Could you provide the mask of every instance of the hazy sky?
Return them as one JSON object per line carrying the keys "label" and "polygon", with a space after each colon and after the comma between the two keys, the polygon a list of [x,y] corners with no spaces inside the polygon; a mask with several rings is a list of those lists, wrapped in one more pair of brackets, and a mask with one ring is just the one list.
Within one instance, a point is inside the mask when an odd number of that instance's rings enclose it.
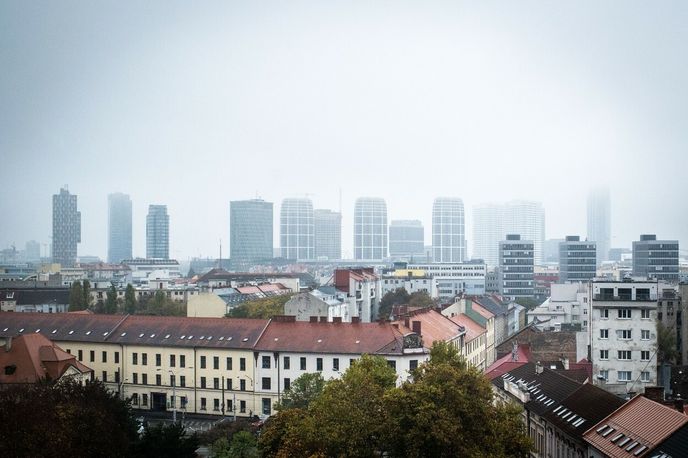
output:
{"label": "hazy sky", "polygon": [[543,201],[546,211],[546,238],[585,233],[585,197],[589,186],[607,183],[612,193],[612,246],[627,246],[643,232],[688,243],[686,176],[688,169],[688,1],[465,2],[395,1],[158,2],[26,1],[0,1],[0,168],[4,190],[0,199],[0,248],[34,239],[49,244],[51,233],[51,197],[64,183],[77,195],[83,221],[79,254],[107,255],[107,194],[128,192],[134,204],[134,255],[145,256],[145,216],[149,203],[169,205],[172,257],[217,256],[219,239],[228,253],[230,200],[260,196],[275,203],[275,239],[277,247],[279,204],[282,198],[310,194],[316,208],[338,208],[342,190],[343,252],[351,256],[353,202],[357,196],[379,196],[387,199],[389,219],[422,219],[429,244],[432,200],[438,195],[464,198],[470,247],[473,204],[521,198]]}

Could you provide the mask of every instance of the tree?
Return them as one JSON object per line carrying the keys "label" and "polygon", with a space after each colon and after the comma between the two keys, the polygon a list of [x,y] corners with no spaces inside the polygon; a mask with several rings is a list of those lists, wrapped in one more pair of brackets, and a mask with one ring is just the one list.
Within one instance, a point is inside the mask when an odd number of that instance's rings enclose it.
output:
{"label": "tree", "polygon": [[106,291],[106,296],[105,313],[110,314],[117,314],[117,291],[114,285],[112,283],[111,285],[107,292]]}
{"label": "tree", "polygon": [[84,279],[82,283],[82,293],[83,297],[82,302],[82,307],[84,307],[80,310],[85,310],[89,308],[91,304],[90,283],[87,279]]}
{"label": "tree", "polygon": [[258,456],[257,442],[254,435],[246,431],[240,431],[233,436],[229,450],[228,457],[239,458],[257,458]]}
{"label": "tree", "polygon": [[127,284],[125,292],[124,301],[124,306],[126,313],[131,314],[136,313],[137,303],[136,296],[134,288],[131,284]]}
{"label": "tree", "polygon": [[277,410],[296,408],[307,409],[312,401],[321,395],[326,383],[320,372],[315,373],[306,373],[300,376],[292,382],[289,390],[285,391],[280,402],[277,406]]}
{"label": "tree", "polygon": [[418,291],[411,294],[409,298],[408,305],[414,307],[433,307],[435,304],[433,300],[426,291]]}
{"label": "tree", "polygon": [[132,456],[139,457],[149,457],[153,456],[163,458],[192,458],[196,456],[195,452],[199,444],[198,438],[195,434],[185,437],[185,428],[179,423],[174,423],[167,425],[161,423],[157,425],[147,428],[136,447]]}
{"label": "tree", "polygon": [[289,299],[294,295],[290,294],[283,294],[275,296],[247,301],[233,308],[226,316],[233,318],[252,318],[269,319],[276,315],[284,315],[284,306]]}
{"label": "tree", "polygon": [[408,293],[404,287],[388,292],[381,298],[378,313],[379,318],[389,318],[393,308],[396,305],[404,305],[408,304],[411,297]]}
{"label": "tree", "polygon": [[676,333],[671,328],[664,325],[661,321],[657,321],[656,325],[657,339],[657,356],[658,362],[673,364],[678,356]]}
{"label": "tree", "polygon": [[81,282],[76,281],[71,284],[69,299],[69,312],[84,310],[83,305],[83,296]]}
{"label": "tree", "polygon": [[231,458],[230,451],[230,444],[226,437],[222,437],[213,442],[210,448],[210,457],[215,458]]}
{"label": "tree", "polygon": [[106,389],[100,381],[88,382],[84,385],[71,378],[63,378],[58,381],[44,380],[35,384],[18,384],[5,387],[0,391],[0,412],[11,414],[11,421],[0,421],[0,456],[36,456],[49,457],[79,456],[112,457],[129,456],[137,437],[136,424],[128,402],[120,399],[118,395]]}

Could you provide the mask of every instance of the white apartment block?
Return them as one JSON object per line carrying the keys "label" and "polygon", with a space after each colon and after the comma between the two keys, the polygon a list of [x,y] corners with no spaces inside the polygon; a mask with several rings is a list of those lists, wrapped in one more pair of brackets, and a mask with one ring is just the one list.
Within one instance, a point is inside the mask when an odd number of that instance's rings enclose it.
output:
{"label": "white apartment block", "polygon": [[485,294],[485,281],[487,270],[485,263],[472,261],[461,263],[408,263],[407,268],[411,270],[416,270],[423,271],[424,275],[433,278],[437,284],[437,297],[444,299],[452,298],[460,294],[477,295]]}
{"label": "white apartment block", "polygon": [[551,296],[545,300],[542,304],[527,313],[528,319],[528,323],[536,323],[535,326],[542,329],[547,329],[560,330],[562,325],[569,324],[574,325],[579,324],[583,330],[587,329],[589,322],[589,293],[588,288],[589,282],[583,283],[551,284]]}

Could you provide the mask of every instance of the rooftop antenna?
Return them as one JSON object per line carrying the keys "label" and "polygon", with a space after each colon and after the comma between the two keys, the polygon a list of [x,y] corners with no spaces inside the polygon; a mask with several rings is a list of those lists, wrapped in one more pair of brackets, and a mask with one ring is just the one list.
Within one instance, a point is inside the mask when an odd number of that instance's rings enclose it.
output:
{"label": "rooftop antenna", "polygon": [[221,237],[219,240],[219,255],[218,264],[218,268],[221,268],[222,266],[221,261],[222,263],[222,250]]}

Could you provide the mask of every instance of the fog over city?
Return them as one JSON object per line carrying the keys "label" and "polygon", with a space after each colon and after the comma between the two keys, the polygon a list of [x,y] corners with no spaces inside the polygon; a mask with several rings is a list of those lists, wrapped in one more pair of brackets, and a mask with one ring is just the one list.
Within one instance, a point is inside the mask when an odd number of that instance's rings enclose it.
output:
{"label": "fog over city", "polygon": [[3,1],[0,5],[0,168],[5,191],[0,199],[0,249],[34,240],[49,245],[52,228],[52,197],[66,184],[77,197],[82,220],[79,255],[107,256],[108,193],[127,192],[133,203],[133,255],[145,257],[145,218],[149,204],[167,204],[170,221],[170,257],[181,259],[197,256],[217,257],[221,239],[225,258],[229,252],[229,202],[258,196],[275,204],[275,247],[279,246],[279,204],[284,197],[311,197],[315,207],[342,211],[342,249],[345,257],[352,257],[353,203],[358,196],[384,197],[389,219],[420,219],[424,222],[426,243],[430,245],[432,202],[438,196],[462,197],[466,210],[466,237],[472,249],[472,207],[477,204],[522,199],[541,201],[546,209],[546,239],[586,234],[586,195],[592,186],[607,185],[611,191],[612,247],[628,247],[643,232],[688,244],[688,218],[685,181],[688,168],[688,65],[688,3],[682,2],[606,2],[588,1],[568,2],[316,2],[43,2]]}

